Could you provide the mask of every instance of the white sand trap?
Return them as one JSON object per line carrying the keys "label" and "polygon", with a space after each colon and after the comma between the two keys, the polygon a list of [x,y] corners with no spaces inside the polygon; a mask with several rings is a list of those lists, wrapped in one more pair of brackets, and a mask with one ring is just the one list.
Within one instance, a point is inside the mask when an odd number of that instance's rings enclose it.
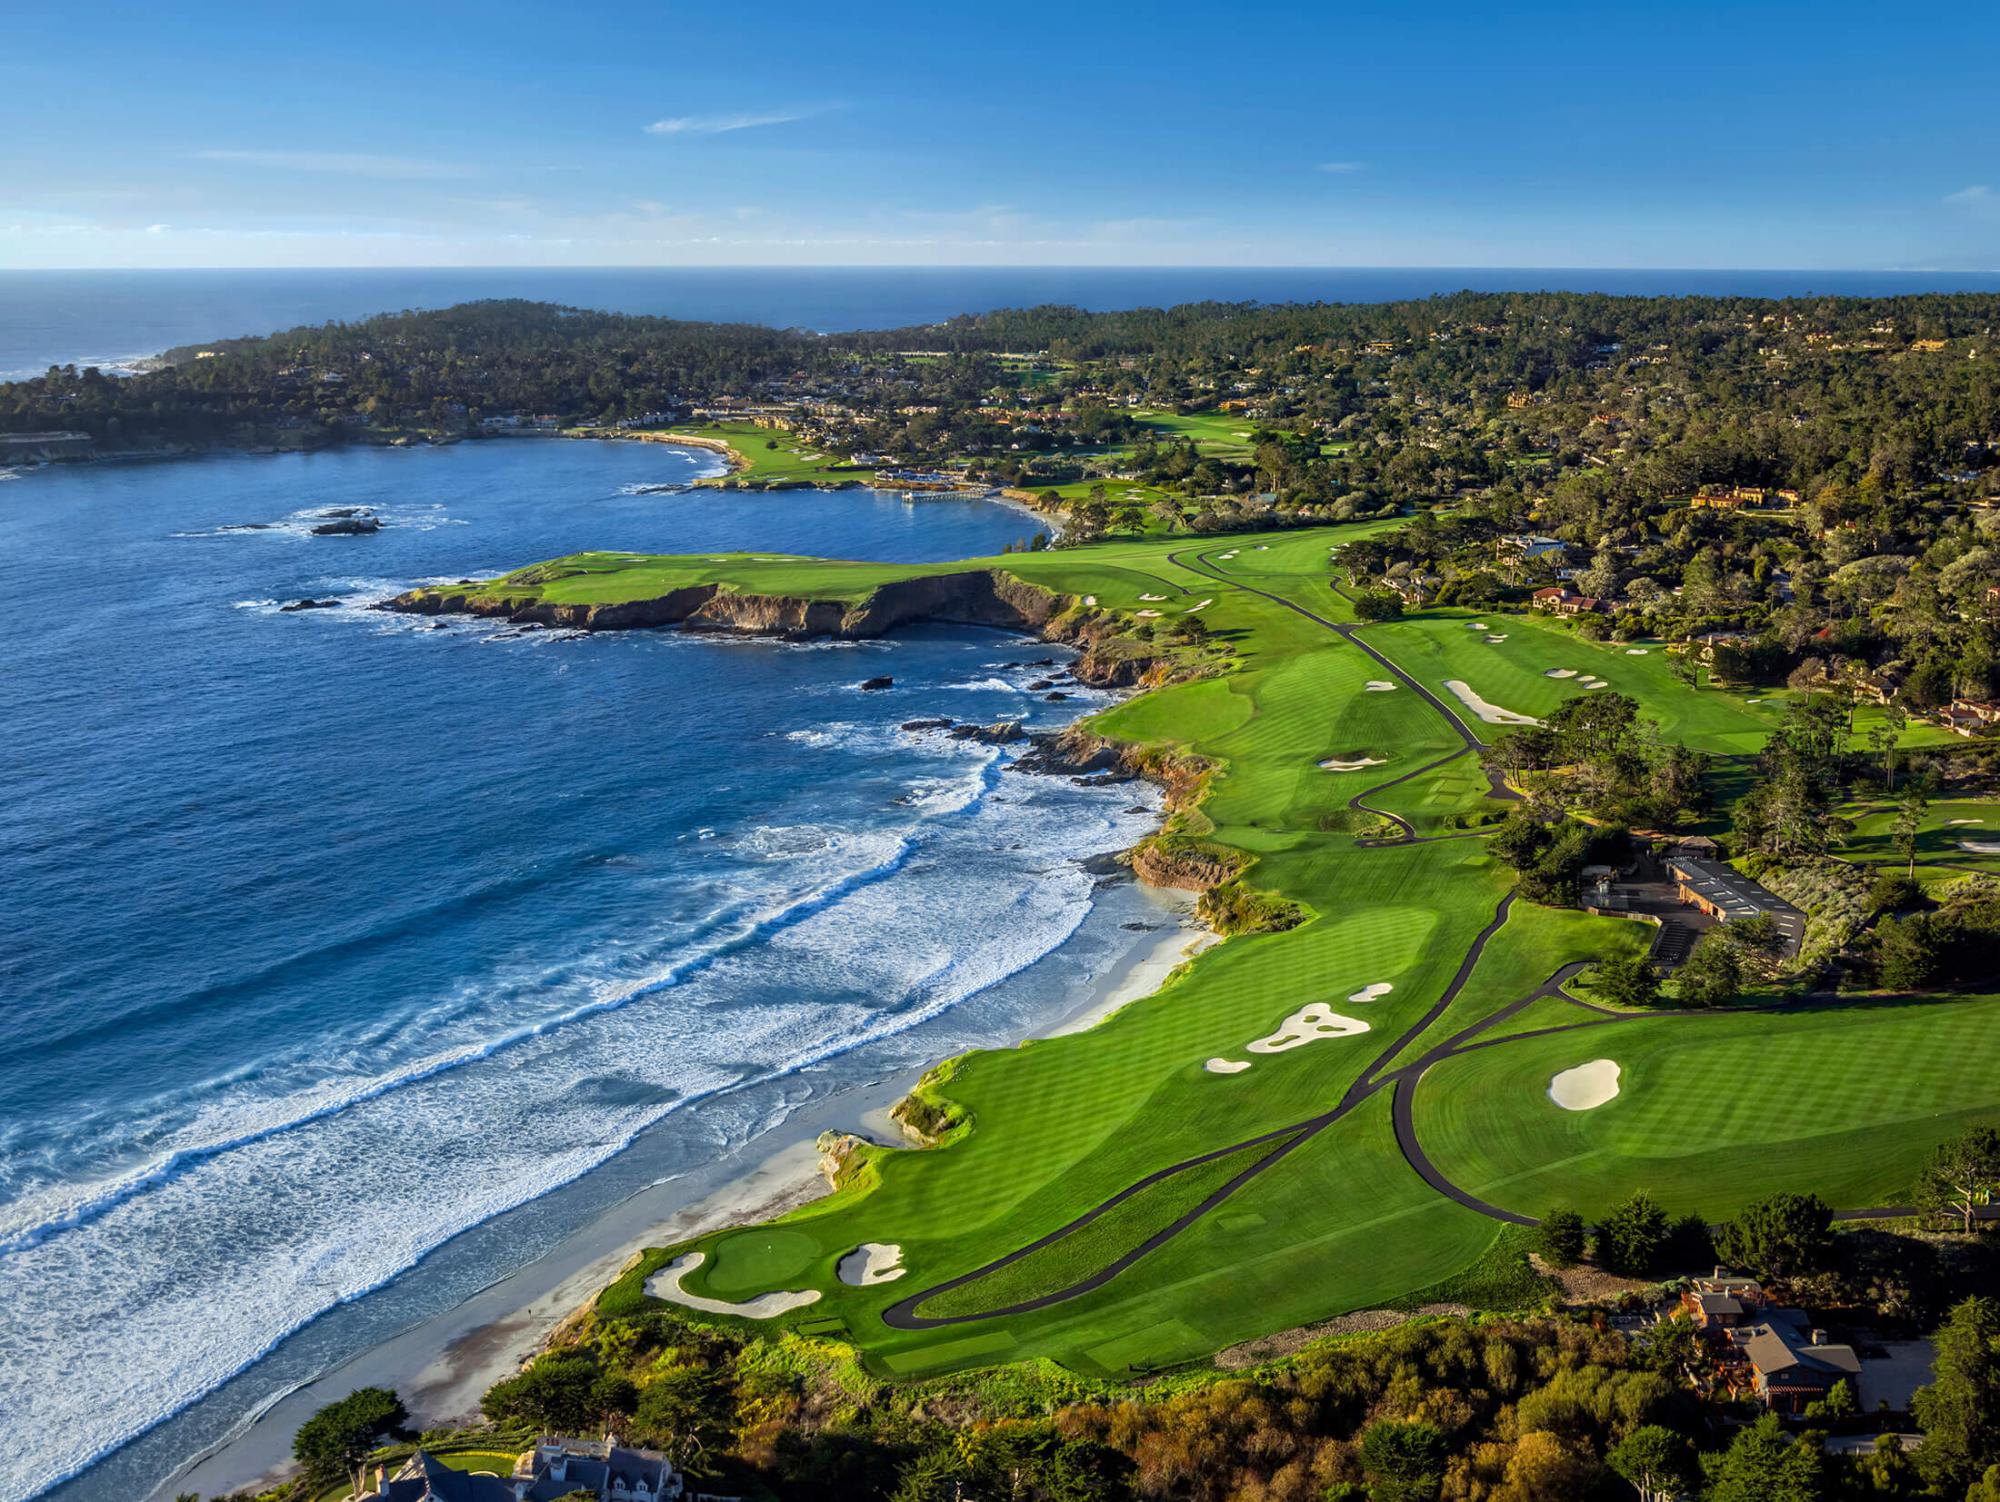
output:
{"label": "white sand trap", "polygon": [[1462,680],[1444,680],[1443,686],[1486,723],[1501,725],[1540,725],[1540,720],[1492,704],[1482,698]]}
{"label": "white sand trap", "polygon": [[1159,610],[1146,609],[1135,612],[1137,618],[1158,618],[1162,615]]}
{"label": "white sand trap", "polygon": [[1384,764],[1383,759],[1367,757],[1357,759],[1345,760],[1330,758],[1321,760],[1318,764],[1321,769],[1333,772],[1350,772]]}
{"label": "white sand trap", "polygon": [[1143,593],[1138,596],[1143,601],[1163,601],[1167,596],[1155,593]]}
{"label": "white sand trap", "polygon": [[1365,685],[1365,691],[1374,692],[1382,692],[1395,691],[1398,685],[1392,681],[1382,680],[1368,680]]}
{"label": "white sand trap", "polygon": [[1572,668],[1546,669],[1544,676],[1553,679],[1568,679],[1578,676],[1578,671]]}
{"label": "white sand trap", "polygon": [[1311,1003],[1287,1017],[1273,1033],[1246,1044],[1246,1050],[1255,1053],[1269,1054],[1283,1052],[1321,1039],[1351,1036],[1370,1031],[1370,1024],[1334,1012],[1324,1003]]}
{"label": "white sand trap", "polygon": [[1487,632],[1491,630],[1489,623],[1469,623],[1466,629],[1477,632]]}
{"label": "white sand trap", "polygon": [[1352,1003],[1365,1003],[1375,1001],[1393,990],[1393,983],[1381,982],[1371,984],[1352,994],[1347,999]]}
{"label": "white sand trap", "polygon": [[1598,1059],[1558,1073],[1552,1078],[1548,1091],[1549,1098],[1562,1109],[1573,1111],[1591,1110],[1618,1096],[1620,1067],[1616,1062],[1608,1059]]}
{"label": "white sand trap", "polygon": [[1968,852],[1983,855],[2000,855],[2000,842],[1990,841],[1960,840],[1960,847]]}
{"label": "white sand trap", "polygon": [[731,1315],[754,1319],[769,1319],[816,1302],[822,1297],[819,1290],[786,1291],[767,1293],[744,1302],[734,1302],[700,1296],[683,1290],[681,1280],[705,1261],[705,1254],[697,1251],[685,1254],[662,1268],[645,1281],[644,1290],[647,1294],[703,1312]]}
{"label": "white sand trap", "polygon": [[1191,613],[1212,604],[1212,597],[1201,600],[1193,605],[1188,607],[1184,613]]}
{"label": "white sand trap", "polygon": [[1503,634],[1494,635],[1490,634],[1485,638],[1488,643],[1498,643],[1503,642],[1508,639],[1507,635]]}
{"label": "white sand trap", "polygon": [[1256,546],[1255,550],[1260,551],[1268,551],[1268,545],[1260,545],[1262,544]]}
{"label": "white sand trap", "polygon": [[1239,1073],[1250,1068],[1252,1064],[1248,1061],[1231,1060],[1217,1057],[1206,1061],[1203,1067],[1207,1072],[1225,1075]]}
{"label": "white sand trap", "polygon": [[1953,826],[1980,825],[1986,822],[1980,818],[1954,818],[1946,822]]}
{"label": "white sand trap", "polygon": [[1752,698],[1744,700],[1747,705],[1757,704],[1763,702],[1761,698]]}
{"label": "white sand trap", "polygon": [[1650,649],[1642,648],[1626,648],[1625,655],[1635,656],[1644,655],[1649,655]]}
{"label": "white sand trap", "polygon": [[1083,603],[1087,606],[1095,607],[1098,602],[1096,595],[1092,594],[1084,597]]}
{"label": "white sand trap", "polygon": [[839,1258],[836,1271],[841,1282],[850,1286],[870,1286],[897,1280],[908,1270],[900,1265],[902,1250],[899,1244],[866,1242]]}

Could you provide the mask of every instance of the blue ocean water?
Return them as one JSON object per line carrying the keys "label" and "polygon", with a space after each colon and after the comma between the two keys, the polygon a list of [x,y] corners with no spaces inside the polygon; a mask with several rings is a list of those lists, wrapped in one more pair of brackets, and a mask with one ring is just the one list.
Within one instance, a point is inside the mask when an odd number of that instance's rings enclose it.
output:
{"label": "blue ocean water", "polygon": [[1390,301],[1463,290],[1569,290],[1641,295],[1685,293],[1764,296],[1889,295],[1948,290],[2000,291],[2000,272],[1584,269],[1580,268],[1094,268],[901,268],[530,268],[68,271],[0,271],[0,381],[38,374],[54,363],[96,364],[111,369],[182,344],[482,298],[525,298],[616,311],[705,320],[745,321],[823,331],[914,326],[969,312],[1057,303],[1099,310],[1200,301]]}
{"label": "blue ocean water", "polygon": [[[986,555],[1033,530],[1032,518],[989,502],[911,503],[871,492],[635,493],[702,473],[713,458],[649,444],[523,442],[45,469],[0,484],[0,590],[17,605],[0,676],[0,886],[8,895],[0,958],[11,1045],[0,1053],[0,1404],[14,1442],[0,1448],[0,1499],[23,1499],[209,1391],[315,1315],[393,1280],[449,1238],[587,1173],[649,1127],[721,1142],[759,1125],[728,1116],[740,1091],[931,1026],[1064,943],[1094,902],[1086,858],[1128,845],[1153,819],[1134,795],[1003,773],[1007,752],[898,730],[918,714],[1059,724],[1102,698],[1051,704],[1024,688],[1048,650],[980,630],[936,628],[859,646],[727,641],[651,632],[590,636],[384,615],[365,606],[417,581],[486,573],[581,546],[688,552],[742,547],[886,559]],[[341,504],[377,507],[386,529],[363,538],[312,538],[309,513]],[[284,614],[281,602],[336,597],[337,608]],[[863,694],[857,682],[887,672],[895,689]]]}

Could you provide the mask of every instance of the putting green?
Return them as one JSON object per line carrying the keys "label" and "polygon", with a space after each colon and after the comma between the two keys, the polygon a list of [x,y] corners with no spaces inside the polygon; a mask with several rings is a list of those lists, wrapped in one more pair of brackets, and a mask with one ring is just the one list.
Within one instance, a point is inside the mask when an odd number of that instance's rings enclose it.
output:
{"label": "putting green", "polygon": [[[1638,1187],[1650,1188],[1671,1211],[1720,1218],[1776,1190],[1815,1192],[1842,1208],[1904,1203],[1924,1158],[1941,1139],[1993,1113],[2000,1047],[1991,998],[1889,1004],[1864,1002],[1770,1014],[1657,1015],[1504,1043],[1454,1057],[1429,1071],[1418,1092],[1415,1113],[1418,1136],[1435,1165],[1459,1186],[1506,1208],[1534,1215],[1563,1204],[1594,1215]],[[1587,1112],[1563,1111],[1545,1094],[1555,1073],[1598,1058],[1611,1058],[1622,1068],[1618,1097]]]}

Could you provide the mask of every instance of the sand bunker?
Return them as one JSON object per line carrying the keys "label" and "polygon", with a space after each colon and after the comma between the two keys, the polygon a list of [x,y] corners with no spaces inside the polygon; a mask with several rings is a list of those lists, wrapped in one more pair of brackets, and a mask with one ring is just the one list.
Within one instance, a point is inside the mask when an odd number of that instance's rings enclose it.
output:
{"label": "sand bunker", "polygon": [[871,1286],[896,1280],[908,1270],[900,1265],[902,1250],[899,1244],[866,1242],[842,1256],[837,1265],[837,1275],[842,1283],[852,1286]]}
{"label": "sand bunker", "polygon": [[1549,1098],[1561,1108],[1572,1111],[1582,1111],[1596,1108],[1618,1096],[1620,1067],[1614,1060],[1598,1059],[1558,1073],[1552,1078],[1548,1091]]}
{"label": "sand bunker", "polygon": [[1142,609],[1135,613],[1137,618],[1160,618],[1161,612],[1157,610],[1147,609]]}
{"label": "sand bunker", "polygon": [[1167,596],[1155,593],[1143,593],[1138,596],[1143,601],[1163,601]]}
{"label": "sand bunker", "polygon": [[646,1293],[699,1311],[755,1319],[769,1319],[816,1302],[822,1297],[819,1290],[786,1291],[767,1293],[741,1303],[705,1297],[683,1291],[681,1279],[704,1263],[705,1254],[697,1251],[685,1254],[659,1270],[646,1280],[644,1287]]}
{"label": "sand bunker", "polygon": [[1365,685],[1365,690],[1371,692],[1378,692],[1395,691],[1398,685],[1392,681],[1382,680],[1368,680]]}
{"label": "sand bunker", "polygon": [[1508,639],[1507,635],[1501,634],[1497,635],[1489,635],[1485,638],[1488,643],[1498,643],[1503,642]]}
{"label": "sand bunker", "polygon": [[1626,655],[1636,656],[1641,655],[1648,655],[1650,650],[1645,648],[1626,648]]}
{"label": "sand bunker", "polygon": [[1553,679],[1568,679],[1578,676],[1578,671],[1572,668],[1546,669],[1544,676]]}
{"label": "sand bunker", "polygon": [[1960,840],[1960,847],[1968,852],[1983,855],[2000,855],[2000,842],[1992,841]]}
{"label": "sand bunker", "polygon": [[1462,680],[1444,680],[1443,686],[1448,690],[1485,723],[1500,725],[1540,725],[1540,720],[1492,704],[1482,698]]}
{"label": "sand bunker", "polygon": [[1469,623],[1467,629],[1477,632],[1487,632],[1492,629],[1488,623]]}
{"label": "sand bunker", "polygon": [[1946,822],[1953,826],[1980,825],[1985,822],[1982,818],[1954,818]]}
{"label": "sand bunker", "polygon": [[1186,613],[1191,613],[1207,606],[1212,603],[1212,598],[1206,598],[1187,608]]}
{"label": "sand bunker", "polygon": [[1252,1067],[1250,1062],[1233,1060],[1216,1057],[1206,1061],[1203,1067],[1207,1072],[1225,1075],[1239,1073]]}
{"label": "sand bunker", "polygon": [[1350,772],[1384,764],[1383,758],[1361,757],[1356,759],[1346,760],[1335,758],[1322,759],[1318,764],[1321,769],[1333,772]]}
{"label": "sand bunker", "polygon": [[1365,1003],[1374,1001],[1387,994],[1393,989],[1393,983],[1381,982],[1371,984],[1352,994],[1347,999],[1352,1003]]}
{"label": "sand bunker", "polygon": [[1246,1044],[1247,1051],[1265,1054],[1280,1053],[1321,1039],[1356,1035],[1370,1031],[1370,1024],[1334,1012],[1324,1003],[1311,1003],[1288,1016],[1273,1033]]}
{"label": "sand bunker", "polygon": [[1086,606],[1095,607],[1098,603],[1097,597],[1093,594],[1084,596],[1083,602]]}

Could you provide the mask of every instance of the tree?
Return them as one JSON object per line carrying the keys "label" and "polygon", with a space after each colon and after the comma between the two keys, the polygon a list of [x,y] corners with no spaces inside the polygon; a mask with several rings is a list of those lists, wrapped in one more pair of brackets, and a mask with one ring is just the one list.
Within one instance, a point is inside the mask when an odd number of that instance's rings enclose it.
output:
{"label": "tree", "polygon": [[1606,1214],[1599,1223],[1596,1235],[1596,1254],[1598,1263],[1609,1271],[1626,1276],[1642,1277],[1654,1270],[1666,1245],[1669,1232],[1669,1218],[1649,1192],[1640,1189]]}
{"label": "tree", "polygon": [[1550,1211],[1543,1219],[1536,1233],[1536,1250],[1545,1262],[1561,1270],[1572,1267],[1582,1260],[1585,1249],[1585,1224],[1581,1215],[1573,1209],[1561,1208]]}
{"label": "tree", "polygon": [[1881,718],[1868,734],[1869,747],[1883,758],[1885,786],[1893,792],[1895,784],[1897,748],[1908,723],[1908,715],[1899,707],[1891,705],[1884,708]]}
{"label": "tree", "polygon": [[1901,799],[1893,828],[1893,838],[1895,849],[1906,858],[1906,874],[1913,877],[1917,843],[1924,817],[1928,810],[1928,800],[1921,785],[1912,784]]}
{"label": "tree", "polygon": [[1660,999],[1660,982],[1648,956],[1644,954],[1614,955],[1598,962],[1592,974],[1592,985],[1597,994],[1614,1005],[1639,1008],[1656,1006]]}
{"label": "tree", "polygon": [[1431,1423],[1381,1420],[1363,1434],[1358,1452],[1362,1467],[1374,1486],[1370,1495],[1374,1502],[1432,1502],[1440,1489],[1449,1448],[1444,1433]]}
{"label": "tree", "polygon": [[730,1436],[729,1413],[732,1405],[730,1395],[715,1373],[701,1366],[675,1365],[642,1388],[633,1421],[636,1432],[674,1456],[684,1469],[698,1473],[705,1470],[708,1453],[725,1447]]}
{"label": "tree", "polygon": [[1817,1196],[1780,1193],[1747,1206],[1736,1218],[1723,1224],[1716,1237],[1716,1248],[1725,1261],[1764,1279],[1782,1279],[1825,1270],[1833,1256],[1832,1209]]}
{"label": "tree", "polygon": [[1718,930],[1712,929],[1703,935],[1675,975],[1674,984],[1677,997],[1683,1006],[1708,1008],[1722,1005],[1740,993],[1742,983],[1742,964],[1736,949]]}
{"label": "tree", "polygon": [[369,1454],[407,1420],[407,1411],[397,1394],[390,1390],[366,1386],[319,1410],[296,1430],[292,1452],[318,1490],[346,1480],[358,1494],[361,1490],[363,1463]]}
{"label": "tree", "polygon": [[1611,1449],[1605,1460],[1611,1469],[1636,1489],[1642,1502],[1665,1502],[1683,1489],[1693,1475],[1695,1459],[1693,1448],[1684,1436],[1661,1425],[1647,1425],[1633,1431]]}
{"label": "tree", "polygon": [[585,1353],[573,1349],[554,1351],[539,1358],[521,1374],[491,1386],[481,1401],[482,1412],[495,1423],[512,1423],[550,1433],[589,1432],[603,1416],[598,1389],[601,1378],[595,1362]]}
{"label": "tree", "polygon": [[1354,607],[1357,618],[1364,622],[1378,622],[1397,619],[1403,615],[1404,609],[1402,599],[1390,590],[1366,590],[1354,598]]}
{"label": "tree", "polygon": [[1990,1203],[1995,1188],[2000,1185],[2000,1131],[1983,1125],[1946,1141],[1937,1148],[1915,1187],[1916,1204],[1927,1212],[1956,1218],[1965,1234],[1973,1231],[1978,1209]]}
{"label": "tree", "polygon": [[1950,1491],[1965,1487],[2000,1458],[2000,1306],[1985,1297],[1967,1298],[1952,1309],[1933,1339],[1936,1350],[1932,1383],[1917,1390],[1911,1409],[1926,1438],[1917,1456],[1918,1469],[1934,1489]]}
{"label": "tree", "polygon": [[1877,977],[1882,985],[1894,990],[1915,991],[1930,988],[1944,973],[1948,935],[1946,927],[1934,914],[1918,912],[1899,918],[1886,916],[1877,926],[1874,937],[1874,955]]}
{"label": "tree", "polygon": [[1825,1495],[1826,1465],[1817,1439],[1809,1434],[1795,1441],[1784,1432],[1777,1415],[1768,1413],[1739,1434],[1717,1467],[1714,1483],[1708,1494],[1710,1502],[1821,1502]]}

